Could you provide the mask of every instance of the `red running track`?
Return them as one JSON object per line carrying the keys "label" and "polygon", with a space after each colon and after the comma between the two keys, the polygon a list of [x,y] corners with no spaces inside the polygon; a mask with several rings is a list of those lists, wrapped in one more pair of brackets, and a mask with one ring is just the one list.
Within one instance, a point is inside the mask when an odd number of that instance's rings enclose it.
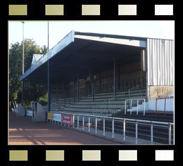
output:
{"label": "red running track", "polygon": [[32,121],[31,117],[16,117],[15,113],[10,112],[9,115],[9,145],[92,145],[109,145],[114,144],[112,145],[119,144],[119,143],[114,142],[114,141],[92,135],[85,133],[79,132],[75,130],[62,126],[58,126],[58,125],[46,122],[44,123],[32,122]]}

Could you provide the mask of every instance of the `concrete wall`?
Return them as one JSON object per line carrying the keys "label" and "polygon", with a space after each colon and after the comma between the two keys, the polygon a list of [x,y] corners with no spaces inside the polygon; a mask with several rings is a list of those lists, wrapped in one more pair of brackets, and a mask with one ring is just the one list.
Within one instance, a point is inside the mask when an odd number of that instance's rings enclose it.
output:
{"label": "concrete wall", "polygon": [[[173,98],[169,99],[166,99],[166,111],[174,111],[174,98],[172,99]],[[160,111],[164,111],[164,103],[165,99],[160,99],[162,100],[158,100],[157,103],[157,110]],[[156,100],[154,99],[150,100],[148,102],[148,110],[152,110],[155,111],[155,104]]]}
{"label": "concrete wall", "polygon": [[174,91],[174,86],[148,86],[148,99],[154,99],[160,97],[164,97],[173,93]]}

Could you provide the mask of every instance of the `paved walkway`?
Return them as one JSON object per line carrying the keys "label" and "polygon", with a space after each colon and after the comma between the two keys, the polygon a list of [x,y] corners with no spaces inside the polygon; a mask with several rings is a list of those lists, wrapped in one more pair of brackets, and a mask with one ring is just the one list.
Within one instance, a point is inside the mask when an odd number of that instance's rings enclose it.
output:
{"label": "paved walkway", "polygon": [[31,117],[16,117],[15,113],[10,112],[9,115],[9,145],[98,145],[96,144],[103,145],[114,145],[119,144],[119,143],[92,135],[87,134],[70,129],[63,126],[59,126],[55,124],[49,123],[48,122],[44,123],[32,122],[32,121]]}

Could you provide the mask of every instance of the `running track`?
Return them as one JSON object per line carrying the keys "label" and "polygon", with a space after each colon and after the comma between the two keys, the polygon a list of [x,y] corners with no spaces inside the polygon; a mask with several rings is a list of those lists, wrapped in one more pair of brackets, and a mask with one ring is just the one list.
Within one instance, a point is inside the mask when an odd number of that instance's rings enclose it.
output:
{"label": "running track", "polygon": [[16,117],[15,113],[10,112],[9,115],[9,145],[92,145],[103,145],[120,144],[110,140],[109,140],[99,137],[85,133],[80,132],[63,126],[59,126],[48,122],[44,123],[32,122],[32,121],[31,117]]}

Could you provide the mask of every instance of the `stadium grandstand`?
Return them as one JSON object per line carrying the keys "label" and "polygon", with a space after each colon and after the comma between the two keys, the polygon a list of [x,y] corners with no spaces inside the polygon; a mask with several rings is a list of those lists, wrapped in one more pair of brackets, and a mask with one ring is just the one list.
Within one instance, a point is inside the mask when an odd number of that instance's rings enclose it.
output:
{"label": "stadium grandstand", "polygon": [[[174,75],[174,41],[167,39],[160,39],[140,37],[105,34],[91,33],[71,31],[58,43],[44,55],[33,55],[32,64],[30,68],[20,77],[19,81],[32,81],[42,83],[47,83],[48,89],[48,105],[43,107],[46,113],[56,113],[77,114],[124,118],[150,120],[173,123]],[[82,119],[78,118],[78,125],[82,124]],[[169,138],[174,136],[169,136]]]}

